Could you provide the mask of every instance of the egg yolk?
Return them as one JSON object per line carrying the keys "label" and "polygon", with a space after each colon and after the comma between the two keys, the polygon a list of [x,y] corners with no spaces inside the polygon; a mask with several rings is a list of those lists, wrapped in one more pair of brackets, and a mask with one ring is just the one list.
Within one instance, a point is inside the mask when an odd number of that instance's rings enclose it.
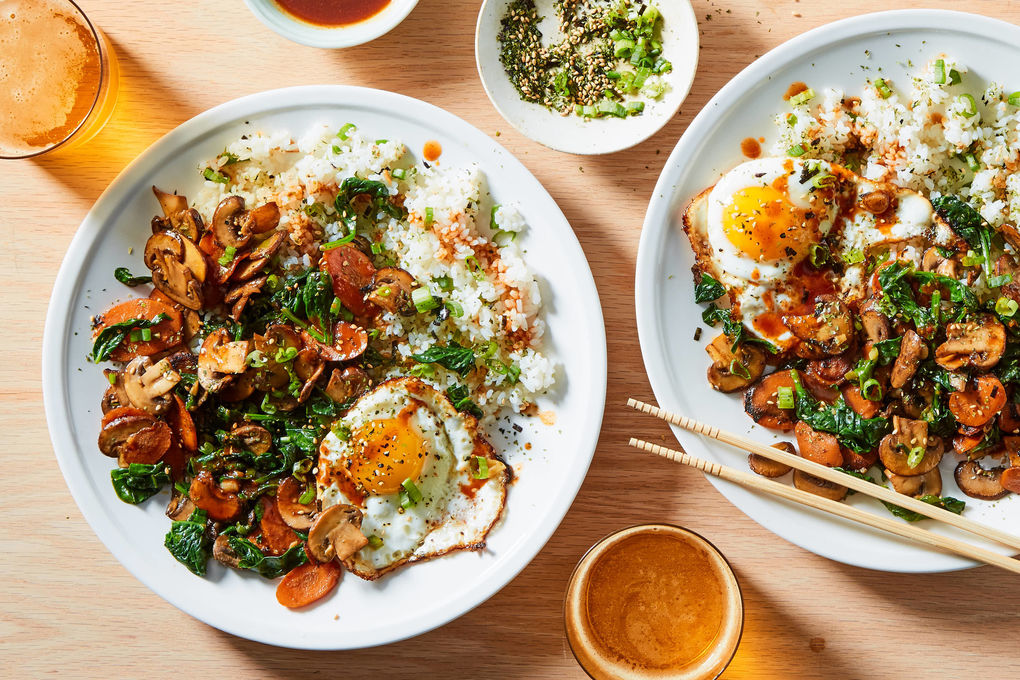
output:
{"label": "egg yolk", "polygon": [[354,453],[350,456],[348,471],[354,482],[368,494],[379,495],[399,493],[405,479],[417,480],[422,470],[429,448],[419,430],[410,422],[410,412],[405,412],[394,418],[369,421],[351,433],[351,441],[354,445]]}
{"label": "egg yolk", "polygon": [[731,202],[723,209],[722,227],[729,241],[743,253],[757,261],[773,261],[804,255],[809,244],[815,241],[814,233],[817,228],[817,219],[791,202],[787,194],[772,186],[756,186],[743,189],[733,194]]}

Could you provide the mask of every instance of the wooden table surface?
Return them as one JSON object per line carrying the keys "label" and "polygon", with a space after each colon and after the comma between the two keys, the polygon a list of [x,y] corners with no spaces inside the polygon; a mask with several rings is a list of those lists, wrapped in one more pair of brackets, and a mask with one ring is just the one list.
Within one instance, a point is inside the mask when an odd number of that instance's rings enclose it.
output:
{"label": "wooden table surface", "polygon": [[[517,134],[492,108],[475,73],[473,45],[477,0],[424,0],[398,28],[370,44],[342,51],[317,50],[288,42],[260,24],[241,2],[186,1],[158,4],[112,0],[81,0],[85,10],[116,44],[123,75],[115,117],[98,137],[78,151],[34,161],[0,162],[0,291],[0,450],[6,471],[0,479],[0,602],[0,677],[33,678],[56,672],[75,677],[346,677],[583,678],[565,643],[561,618],[562,596],[570,570],[589,545],[611,530],[643,521],[673,521],[706,535],[730,558],[744,589],[746,621],[742,644],[724,678],[1020,678],[1020,648],[1015,643],[1020,581],[990,567],[939,575],[888,574],[850,567],[813,555],[765,531],[722,498],[699,473],[627,449],[629,435],[673,443],[667,428],[624,407],[626,396],[652,399],[638,349],[633,302],[634,261],[645,207],[662,163],[696,112],[732,76],[765,51],[815,26],[867,11],[926,6],[972,10],[1020,23],[1020,3],[927,0],[923,2],[694,1],[702,42],[699,74],[681,114],[652,139],[628,151],[594,159],[555,153]],[[214,105],[262,89],[317,83],[345,83],[381,88],[424,99],[459,115],[494,137],[525,163],[557,200],[584,246],[603,302],[611,361],[604,427],[588,478],[568,515],[540,556],[500,593],[455,622],[420,637],[382,648],[338,653],[309,653],[274,648],[227,635],[185,615],[152,593],[122,568],[89,529],[63,482],[46,429],[40,383],[42,323],[60,259],[85,212],[126,164],[168,130]]]}

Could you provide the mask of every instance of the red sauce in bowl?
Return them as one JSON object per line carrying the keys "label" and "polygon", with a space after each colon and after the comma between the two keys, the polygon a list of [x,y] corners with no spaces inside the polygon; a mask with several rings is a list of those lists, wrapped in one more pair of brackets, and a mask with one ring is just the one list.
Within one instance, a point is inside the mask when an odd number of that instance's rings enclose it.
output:
{"label": "red sauce in bowl", "polygon": [[304,22],[319,26],[333,27],[354,24],[368,19],[379,13],[390,4],[390,0],[275,0],[276,4],[289,15]]}

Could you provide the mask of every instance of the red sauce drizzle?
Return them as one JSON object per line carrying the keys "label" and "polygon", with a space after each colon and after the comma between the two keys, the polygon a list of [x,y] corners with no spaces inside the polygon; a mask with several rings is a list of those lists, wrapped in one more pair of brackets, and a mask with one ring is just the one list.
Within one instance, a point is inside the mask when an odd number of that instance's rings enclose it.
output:
{"label": "red sauce drizzle", "polygon": [[797,81],[791,84],[783,95],[783,100],[788,100],[805,91],[810,88],[803,82]]}
{"label": "red sauce drizzle", "polygon": [[423,153],[425,160],[432,162],[438,160],[442,153],[442,146],[437,140],[429,140],[424,144]]}
{"label": "red sauce drizzle", "polygon": [[760,157],[761,153],[761,147],[759,141],[750,136],[741,141],[741,150],[743,155],[748,158],[753,159]]}

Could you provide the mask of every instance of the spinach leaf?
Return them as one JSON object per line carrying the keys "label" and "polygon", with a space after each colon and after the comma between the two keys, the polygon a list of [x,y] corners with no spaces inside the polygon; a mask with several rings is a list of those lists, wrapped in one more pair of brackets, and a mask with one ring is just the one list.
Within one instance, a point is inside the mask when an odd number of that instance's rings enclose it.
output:
{"label": "spinach leaf", "polygon": [[107,359],[112,352],[117,348],[133,329],[144,329],[153,327],[170,318],[164,313],[160,313],[150,320],[135,318],[130,319],[104,327],[95,338],[91,358],[96,363]]}
{"label": "spinach leaf", "polygon": [[142,284],[152,283],[152,276],[133,276],[128,268],[124,267],[119,267],[115,269],[114,274],[115,278],[120,282],[130,287],[133,287]]}
{"label": "spinach leaf", "polygon": [[111,471],[111,480],[117,496],[125,503],[138,504],[159,492],[164,485],[170,482],[166,465],[161,463],[151,465],[132,463],[126,468],[116,468]]}
{"label": "spinach leaf", "polygon": [[334,297],[331,276],[326,272],[315,270],[307,271],[307,276],[301,293],[303,310],[307,319],[313,320],[322,328],[327,330],[330,326],[329,321],[331,317],[330,310]]}
{"label": "spinach leaf", "polygon": [[[942,508],[958,515],[962,513],[966,505],[964,501],[949,496],[943,497],[932,495],[924,495],[918,499],[924,502]],[[883,505],[894,515],[903,519],[909,522],[915,522],[930,518],[914,511],[906,509],[886,501],[882,501]]]}
{"label": "spinach leaf", "polygon": [[993,370],[993,371],[1002,383],[1020,383],[1020,345],[1011,344],[1007,344],[1007,348],[1002,358]]}
{"label": "spinach leaf", "polygon": [[287,573],[297,566],[304,564],[307,560],[303,543],[298,543],[279,556],[264,555],[257,546],[244,538],[232,535],[228,537],[229,546],[239,558],[239,568],[254,570],[267,579],[274,579]]}
{"label": "spinach leaf", "polygon": [[951,436],[957,428],[957,422],[948,407],[948,400],[943,397],[944,387],[935,383],[930,405],[923,410],[920,418],[929,424],[929,432],[941,437]]}
{"label": "spinach leaf", "polygon": [[211,543],[206,533],[206,512],[197,509],[186,521],[174,521],[165,538],[164,545],[173,556],[193,573],[203,577],[206,573],[207,563],[210,556],[210,547]]}
{"label": "spinach leaf", "polygon": [[715,326],[720,320],[723,324],[723,332],[732,342],[732,348],[735,352],[737,346],[742,343],[753,343],[762,345],[764,349],[773,354],[779,353],[780,349],[770,342],[750,335],[742,322],[733,319],[730,310],[717,308],[714,304],[709,304],[702,314],[703,321],[710,326]]}
{"label": "spinach leaf", "polygon": [[979,212],[967,203],[956,196],[944,195],[931,200],[936,212],[951,228],[956,234],[965,240],[972,250],[981,255],[984,259],[982,266],[986,279],[992,275],[992,267],[991,244],[993,232],[992,228]]}
{"label": "spinach leaf", "polygon": [[700,279],[695,286],[695,303],[711,302],[721,297],[726,294],[724,287],[713,277],[707,274],[702,273]]}
{"label": "spinach leaf", "polygon": [[448,346],[434,346],[419,354],[413,354],[411,358],[420,363],[436,363],[463,376],[474,368],[475,355],[472,349],[464,347],[455,342],[451,342]]}
{"label": "spinach leaf", "polygon": [[483,416],[483,412],[471,398],[469,390],[465,385],[451,385],[445,392],[455,407],[458,411],[465,412],[480,418]]}
{"label": "spinach leaf", "polygon": [[796,416],[815,430],[834,434],[841,444],[857,452],[870,451],[877,447],[881,440],[891,429],[890,421],[881,417],[864,419],[846,404],[842,396],[832,405],[826,405],[819,402],[804,388],[798,374],[791,370],[796,396]]}
{"label": "spinach leaf", "polygon": [[913,266],[900,260],[880,270],[879,275],[879,284],[885,296],[894,309],[913,322],[918,329],[941,325],[940,311],[937,306],[923,307],[916,302],[910,281],[916,281],[922,284],[934,284],[942,286],[948,290],[951,300],[961,304],[965,310],[974,310],[978,308],[979,302],[975,294],[964,284],[950,277],[931,272],[915,271]]}
{"label": "spinach leaf", "polygon": [[311,429],[301,428],[285,427],[287,442],[295,446],[300,450],[306,453],[313,453],[317,451],[317,446],[319,438],[316,431]]}
{"label": "spinach leaf", "polygon": [[373,205],[392,217],[399,218],[403,216],[403,210],[389,201],[389,189],[381,182],[354,177],[350,177],[343,180],[333,205],[343,221],[349,225],[353,223],[356,216],[351,204],[352,199],[359,195],[369,195],[373,200]]}
{"label": "spinach leaf", "polygon": [[882,341],[874,342],[873,347],[878,350],[879,355],[878,359],[879,365],[888,365],[896,360],[900,351],[902,341],[902,337],[898,337]]}

